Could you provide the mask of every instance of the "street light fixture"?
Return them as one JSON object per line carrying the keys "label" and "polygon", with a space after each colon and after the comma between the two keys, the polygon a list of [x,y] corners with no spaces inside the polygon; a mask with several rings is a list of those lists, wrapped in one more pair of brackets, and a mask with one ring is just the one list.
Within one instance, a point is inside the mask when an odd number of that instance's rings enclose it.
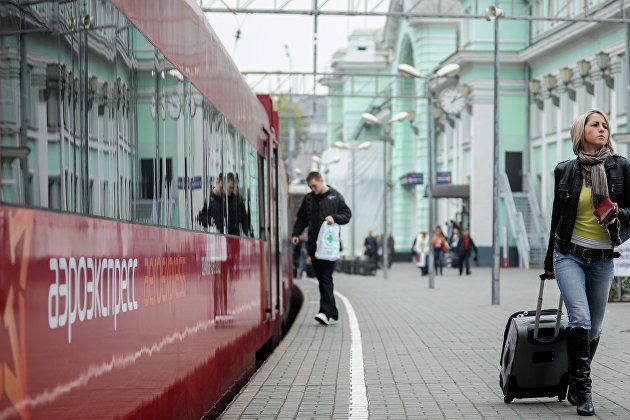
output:
{"label": "street light fixture", "polygon": [[[400,64],[398,67],[398,72],[409,77],[426,79],[424,83],[425,96],[427,100],[427,111],[429,128],[428,151],[428,161],[427,194],[429,211],[428,218],[428,230],[430,233],[435,224],[435,205],[432,193],[432,187],[434,176],[434,170],[433,165],[435,161],[435,132],[431,90],[430,89],[430,81],[435,79],[455,76],[461,68],[458,64],[452,63],[439,68],[436,72],[431,75],[424,75],[412,66],[408,64]],[[429,282],[429,288],[435,288],[435,273],[433,263],[433,253],[430,251],[428,260],[429,268],[428,272]]]}
{"label": "street light fixture", "polygon": [[[356,179],[355,172],[355,150],[363,150],[367,149],[371,147],[372,143],[368,141],[360,143],[346,143],[338,141],[333,146],[337,148],[351,151],[352,181],[351,191],[352,205],[354,207],[356,207],[355,190]],[[355,225],[356,215],[351,218],[351,229],[352,233],[351,246],[352,260],[357,256],[355,252],[356,234]]]}
{"label": "street light fixture", "polygon": [[369,124],[382,125],[384,126],[383,135],[383,179],[384,183],[383,202],[384,207],[383,214],[383,272],[384,278],[388,278],[388,246],[387,242],[388,238],[387,213],[387,191],[388,187],[387,154],[387,146],[389,134],[391,127],[394,122],[402,121],[414,115],[412,112],[407,112],[403,111],[398,113],[385,123],[371,113],[363,113],[361,116],[364,121]]}
{"label": "street light fixture", "polygon": [[336,163],[340,162],[341,158],[341,157],[337,155],[332,159],[329,161],[325,161],[318,156],[317,155],[313,155],[312,157],[312,161],[317,164],[318,168],[319,171],[322,166],[324,168],[322,172],[326,175],[329,171],[329,166]]}

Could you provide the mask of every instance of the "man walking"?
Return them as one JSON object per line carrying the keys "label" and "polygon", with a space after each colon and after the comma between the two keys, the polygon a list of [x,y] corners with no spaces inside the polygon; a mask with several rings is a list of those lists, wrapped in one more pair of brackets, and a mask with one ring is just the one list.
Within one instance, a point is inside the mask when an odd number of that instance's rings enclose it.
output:
{"label": "man walking", "polygon": [[315,316],[315,320],[324,325],[337,324],[339,317],[334,297],[333,273],[335,265],[334,261],[319,260],[315,257],[317,240],[320,228],[324,221],[329,224],[336,223],[340,225],[347,224],[351,217],[351,212],[342,195],[332,187],[326,185],[322,176],[318,171],[309,172],[306,180],[311,192],[304,197],[298,212],[292,235],[292,242],[295,246],[299,241],[299,236],[305,228],[308,228],[308,235],[307,248],[319,284],[320,298],[319,313]]}
{"label": "man walking", "polygon": [[477,247],[472,239],[469,234],[469,229],[465,229],[462,236],[458,241],[456,248],[459,259],[459,275],[463,274],[464,263],[466,267],[466,274],[469,275],[471,274],[469,258],[473,250],[475,254],[474,259],[477,260]]}

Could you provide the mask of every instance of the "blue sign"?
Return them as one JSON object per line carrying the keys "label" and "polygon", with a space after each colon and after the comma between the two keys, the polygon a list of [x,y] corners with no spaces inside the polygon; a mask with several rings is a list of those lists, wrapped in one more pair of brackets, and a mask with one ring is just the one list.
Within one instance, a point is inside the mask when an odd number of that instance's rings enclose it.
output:
{"label": "blue sign", "polygon": [[178,189],[200,189],[201,187],[201,178],[202,177],[198,176],[197,177],[189,178],[189,183],[188,188],[184,188],[186,187],[185,182],[185,178],[181,177],[178,177]]}
{"label": "blue sign", "polygon": [[401,177],[399,182],[403,185],[408,186],[415,185],[419,185],[423,184],[423,173],[407,173],[407,174]]}
{"label": "blue sign", "polygon": [[447,172],[437,172],[436,175],[436,184],[451,184],[452,182],[452,175],[450,171],[445,171]]}

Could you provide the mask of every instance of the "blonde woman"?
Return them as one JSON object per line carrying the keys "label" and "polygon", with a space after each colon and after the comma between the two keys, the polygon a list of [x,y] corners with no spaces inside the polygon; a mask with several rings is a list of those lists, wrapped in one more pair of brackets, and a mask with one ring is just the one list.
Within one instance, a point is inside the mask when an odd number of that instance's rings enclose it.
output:
{"label": "blonde woman", "polygon": [[[570,381],[567,401],[576,406],[578,415],[594,415],[591,392],[590,366],[599,342],[606,305],[613,277],[613,258],[620,256],[612,249],[629,239],[630,233],[630,164],[624,157],[616,155],[610,139],[609,120],[602,111],[592,110],[578,117],[571,127],[573,151],[577,158],[559,163],[554,171],[555,180],[552,216],[548,247],[544,267],[548,276],[556,279],[564,300],[568,315],[567,344]],[[609,220],[599,224],[593,212],[607,197],[614,203],[614,214]]]}

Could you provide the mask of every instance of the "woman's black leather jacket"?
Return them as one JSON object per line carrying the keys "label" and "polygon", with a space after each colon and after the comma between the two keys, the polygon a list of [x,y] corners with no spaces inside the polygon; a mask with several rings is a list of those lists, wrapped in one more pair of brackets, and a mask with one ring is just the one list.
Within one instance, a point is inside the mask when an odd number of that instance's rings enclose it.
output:
{"label": "woman's black leather jacket", "polygon": [[[555,182],[553,206],[548,247],[544,263],[544,269],[553,273],[553,252],[554,248],[563,253],[568,251],[575,223],[579,198],[583,181],[580,165],[577,159],[562,162],[557,165],[554,171]],[[630,162],[622,156],[614,155],[607,158],[604,164],[606,173],[610,200],[618,204],[619,210],[617,221],[607,227],[611,238],[612,245],[617,246],[626,241],[630,236]]]}

